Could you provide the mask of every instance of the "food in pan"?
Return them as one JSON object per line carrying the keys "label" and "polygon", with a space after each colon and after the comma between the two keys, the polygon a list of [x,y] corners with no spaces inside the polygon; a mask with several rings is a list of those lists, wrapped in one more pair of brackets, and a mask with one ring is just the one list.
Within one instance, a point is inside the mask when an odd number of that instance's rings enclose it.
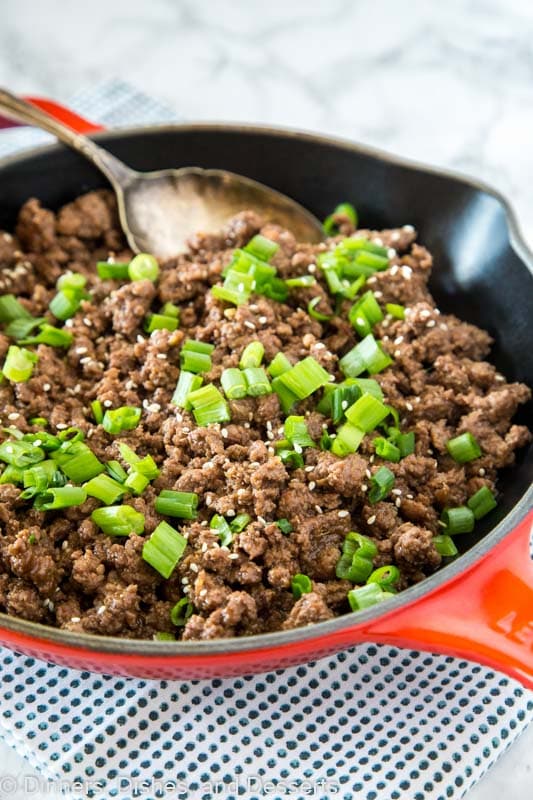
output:
{"label": "food in pan", "polygon": [[527,386],[510,383],[486,360],[492,341],[487,332],[438,310],[427,286],[433,260],[410,226],[382,231],[358,230],[355,209],[344,203],[325,223],[329,239],[318,245],[298,244],[290,233],[243,211],[219,235],[196,235],[187,253],[160,264],[149,254],[133,255],[124,245],[111,193],[96,190],[52,213],[33,198],[22,207],[14,234],[0,234],[1,475],[0,480],[0,609],[16,616],[73,631],[133,638],[209,639],[291,629],[394,600],[393,595],[429,575],[458,553],[458,541],[498,504],[497,471],[514,463],[515,452],[531,439],[528,429],[511,423],[517,407],[531,396]]}

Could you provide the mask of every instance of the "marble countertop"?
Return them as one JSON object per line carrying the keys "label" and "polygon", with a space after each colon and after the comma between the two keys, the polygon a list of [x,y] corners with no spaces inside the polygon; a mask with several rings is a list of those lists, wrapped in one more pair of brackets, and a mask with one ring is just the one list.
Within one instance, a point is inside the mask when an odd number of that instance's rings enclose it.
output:
{"label": "marble countertop", "polygon": [[[61,0],[49,0],[37,11],[34,0],[2,0],[2,24],[0,28],[0,82],[16,91],[64,100],[80,89],[113,77],[128,81],[190,120],[245,121],[283,125],[338,135],[428,163],[453,168],[491,183],[508,197],[517,212],[520,225],[533,249],[533,4],[528,0],[447,0],[411,0],[410,4],[389,0],[271,0],[229,0],[198,2],[191,0],[117,0],[65,5]],[[468,796],[468,800],[498,800],[504,792],[512,798],[530,795],[533,735],[530,728]],[[4,746],[0,746],[0,773],[29,774],[31,767]]]}

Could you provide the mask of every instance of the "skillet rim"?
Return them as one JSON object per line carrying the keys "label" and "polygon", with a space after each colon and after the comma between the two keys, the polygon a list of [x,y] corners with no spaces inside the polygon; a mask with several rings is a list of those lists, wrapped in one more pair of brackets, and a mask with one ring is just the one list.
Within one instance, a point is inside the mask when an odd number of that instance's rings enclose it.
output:
{"label": "skillet rim", "polygon": [[[392,604],[378,605],[355,614],[345,614],[327,621],[291,630],[205,641],[171,642],[103,636],[98,634],[76,633],[25,620],[0,612],[0,635],[2,630],[19,633],[40,642],[47,641],[80,650],[132,656],[165,657],[174,660],[184,657],[244,653],[250,650],[256,651],[306,641],[311,642],[346,629],[358,629],[376,619],[385,617],[420,601],[471,567],[514,530],[533,506],[533,486],[530,486],[505,517],[478,542],[453,562],[417,584],[413,585],[396,596]],[[215,133],[223,131],[235,134],[269,135],[280,138],[312,141],[321,145],[351,151],[370,159],[400,166],[412,171],[435,175],[470,187],[493,198],[503,209],[506,218],[509,244],[533,277],[533,251],[526,242],[513,207],[503,193],[483,181],[450,169],[433,166],[342,138],[290,127],[225,122],[187,122],[127,127],[99,132],[88,137],[98,142],[119,139],[126,136],[140,137],[156,133],[172,133],[201,131]],[[0,175],[5,168],[14,166],[31,158],[66,149],[64,145],[53,143],[20,151],[0,159]]]}

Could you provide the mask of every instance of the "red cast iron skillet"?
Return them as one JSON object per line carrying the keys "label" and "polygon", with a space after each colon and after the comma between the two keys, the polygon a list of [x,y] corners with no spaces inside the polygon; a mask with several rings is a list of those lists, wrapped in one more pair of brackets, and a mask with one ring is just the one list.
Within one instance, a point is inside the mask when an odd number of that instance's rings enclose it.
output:
{"label": "red cast iron skillet", "polygon": [[[259,180],[291,196],[322,218],[343,199],[354,202],[364,225],[377,228],[412,223],[436,259],[430,286],[442,310],[484,327],[496,338],[492,359],[507,378],[533,384],[533,345],[528,335],[533,314],[533,258],[519,234],[514,216],[506,201],[492,189],[462,177],[420,166],[343,141],[292,131],[236,125],[170,125],[97,134],[98,141],[131,166],[143,170],[190,165],[225,168]],[[502,671],[533,689],[533,565],[529,551],[532,499],[533,451],[530,447],[501,478],[502,498],[496,510],[476,526],[475,534],[456,538],[463,555],[434,575],[400,594],[393,602],[303,628],[257,636],[202,642],[175,642],[138,641],[71,633],[0,614],[0,642],[14,650],[56,663],[99,672],[154,678],[201,678],[261,672],[316,659],[360,642],[369,641],[469,658]],[[105,185],[103,178],[86,161],[61,146],[49,146],[0,162],[0,228],[12,230],[19,207],[32,195],[54,209],[89,190]],[[94,133],[97,127],[45,100],[45,108],[82,132]],[[531,408],[522,410],[517,422],[531,422]]]}

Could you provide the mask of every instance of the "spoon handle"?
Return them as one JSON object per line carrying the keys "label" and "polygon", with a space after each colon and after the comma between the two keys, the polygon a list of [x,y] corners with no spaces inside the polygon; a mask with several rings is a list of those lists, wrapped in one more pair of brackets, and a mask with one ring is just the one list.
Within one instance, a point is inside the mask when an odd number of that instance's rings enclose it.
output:
{"label": "spoon handle", "polygon": [[85,157],[98,169],[104,174],[115,188],[124,186],[135,176],[135,172],[114,156],[107,151],[101,148],[88,138],[75,132],[40,109],[5,89],[0,88],[0,111],[12,119],[38,127],[54,135],[59,140]]}

